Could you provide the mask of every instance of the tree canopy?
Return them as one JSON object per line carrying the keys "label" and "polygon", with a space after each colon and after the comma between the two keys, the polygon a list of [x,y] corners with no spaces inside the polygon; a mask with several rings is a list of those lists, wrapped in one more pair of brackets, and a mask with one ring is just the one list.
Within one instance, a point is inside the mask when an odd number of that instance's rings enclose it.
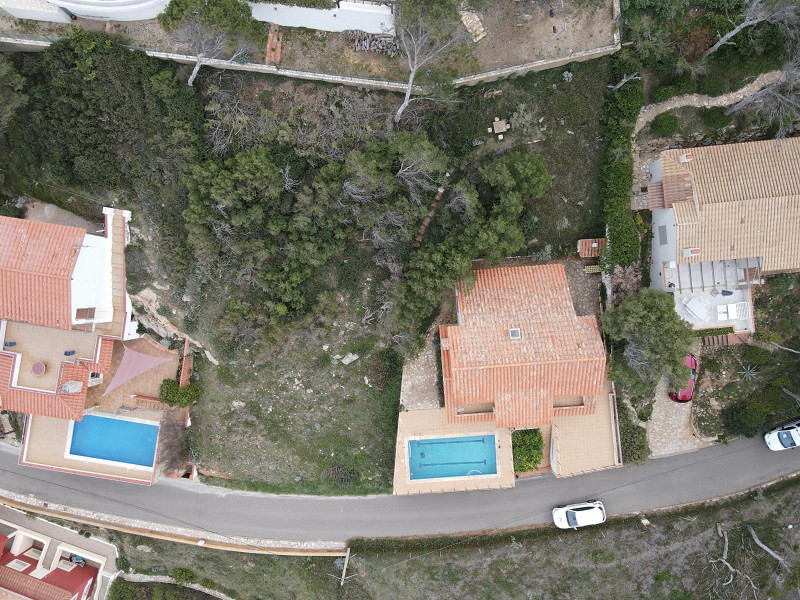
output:
{"label": "tree canopy", "polygon": [[683,362],[693,338],[690,325],[675,312],[673,294],[646,288],[635,295],[627,298],[617,307],[608,309],[602,316],[602,327],[612,340],[625,343],[625,358],[630,367],[646,382],[655,384],[664,374],[675,380],[685,379],[685,368]]}
{"label": "tree canopy", "polygon": [[540,198],[550,180],[550,176],[541,157],[524,149],[517,149],[503,155],[480,168],[480,174],[486,182],[503,193],[514,192],[518,193],[524,198]]}
{"label": "tree canopy", "polygon": [[27,98],[23,91],[24,78],[18,73],[13,64],[5,55],[0,54],[0,135],[4,132],[8,123],[14,115],[18,108],[26,102]]}
{"label": "tree canopy", "polygon": [[169,32],[173,32],[191,21],[197,21],[204,29],[222,32],[233,38],[240,37],[256,40],[264,38],[264,31],[263,24],[253,18],[251,9],[249,5],[239,0],[171,0],[164,11],[158,15],[158,22]]}

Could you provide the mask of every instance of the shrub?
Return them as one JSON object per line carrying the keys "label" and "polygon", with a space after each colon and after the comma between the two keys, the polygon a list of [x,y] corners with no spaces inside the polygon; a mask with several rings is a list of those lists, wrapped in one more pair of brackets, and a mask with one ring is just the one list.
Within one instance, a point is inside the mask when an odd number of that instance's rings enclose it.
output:
{"label": "shrub", "polygon": [[712,96],[718,96],[724,94],[727,89],[727,85],[725,79],[718,75],[712,75],[699,80],[698,85],[698,92]]}
{"label": "shrub", "polygon": [[649,456],[651,452],[647,439],[647,434],[646,430],[634,422],[627,406],[618,397],[617,402],[617,406],[619,418],[620,440],[622,449],[623,461],[629,464],[643,464]]}
{"label": "shrub", "polygon": [[121,571],[127,572],[131,569],[131,565],[129,561],[125,555],[119,555],[116,560],[116,568]]}
{"label": "shrub", "polygon": [[730,115],[726,115],[724,109],[720,107],[714,107],[702,110],[701,115],[702,122],[710,129],[717,130],[724,128],[732,122],[732,118]]}
{"label": "shrub", "polygon": [[713,328],[697,330],[692,330],[692,335],[695,337],[702,337],[722,335],[726,335],[730,333],[734,333],[734,327],[722,327],[720,328]]}
{"label": "shrub", "polygon": [[651,123],[650,127],[653,132],[654,133],[661,136],[668,137],[673,135],[678,131],[679,123],[678,118],[670,114],[664,113],[655,117]]}
{"label": "shrub", "polygon": [[742,401],[727,407],[722,412],[722,417],[724,428],[728,433],[753,437],[775,419],[787,416],[792,413],[796,406],[794,402],[783,394],[782,390],[775,385],[770,385],[762,390],[758,390],[751,396]]}
{"label": "shrub", "polygon": [[512,445],[514,468],[515,472],[519,473],[533,471],[538,469],[543,457],[543,439],[540,429],[529,429],[527,430],[517,430],[512,433]]}
{"label": "shrub", "polygon": [[199,385],[193,383],[181,388],[175,379],[164,379],[160,387],[159,396],[161,401],[171,406],[187,407],[193,404],[199,399],[201,391]]}
{"label": "shrub", "polygon": [[751,365],[763,365],[768,363],[771,358],[771,354],[769,350],[753,345],[748,345],[745,349],[743,357],[745,362]]}
{"label": "shrub", "polygon": [[708,372],[716,374],[721,372],[721,365],[719,361],[715,359],[708,359],[703,362],[703,366]]}
{"label": "shrub", "polygon": [[196,576],[194,572],[189,569],[183,568],[176,568],[171,572],[171,576],[173,580],[177,583],[191,583],[196,580]]}
{"label": "shrub", "polygon": [[655,89],[651,92],[650,97],[651,102],[656,103],[665,101],[679,94],[677,87],[670,85],[664,85],[666,86],[661,86]]}
{"label": "shrub", "polygon": [[793,287],[795,282],[795,278],[792,274],[785,273],[779,274],[772,277],[768,280],[769,289],[772,294],[779,295],[786,295]]}

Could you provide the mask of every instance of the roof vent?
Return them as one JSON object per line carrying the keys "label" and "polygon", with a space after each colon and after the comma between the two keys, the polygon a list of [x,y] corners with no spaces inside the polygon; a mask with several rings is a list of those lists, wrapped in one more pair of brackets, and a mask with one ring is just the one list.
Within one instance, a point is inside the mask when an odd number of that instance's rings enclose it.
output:
{"label": "roof vent", "polygon": [[693,157],[692,153],[687,153],[680,155],[679,158],[680,163],[687,163],[691,162]]}
{"label": "roof vent", "polygon": [[510,339],[514,340],[522,338],[521,337],[521,330],[518,328],[510,328],[509,331]]}
{"label": "roof vent", "polygon": [[685,248],[683,252],[683,257],[686,258],[690,258],[694,256],[698,256],[701,254],[701,250],[698,248]]}

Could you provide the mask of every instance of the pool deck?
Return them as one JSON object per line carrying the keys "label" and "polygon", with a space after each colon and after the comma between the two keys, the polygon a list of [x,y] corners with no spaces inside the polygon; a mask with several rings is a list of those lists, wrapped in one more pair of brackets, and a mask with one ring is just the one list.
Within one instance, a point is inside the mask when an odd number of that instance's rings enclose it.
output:
{"label": "pool deck", "polygon": [[[406,411],[399,413],[393,492],[396,495],[506,488],[514,487],[515,481],[511,442],[511,432],[507,429],[497,429],[489,423],[471,423],[459,425],[447,425],[444,408],[434,409]],[[496,440],[497,474],[492,475],[410,480],[408,465],[408,440],[422,437],[458,437],[475,435],[494,435]]]}
{"label": "pool deck", "polygon": [[[156,469],[138,469],[86,460],[66,457],[70,421],[61,419],[33,415],[28,417],[20,460],[21,465],[92,476],[148,485],[152,485],[155,479]],[[162,413],[155,411],[136,411],[136,418],[153,421],[157,424],[161,420]],[[101,413],[93,413],[98,416],[106,416]],[[158,461],[158,450],[157,448],[156,464]]]}

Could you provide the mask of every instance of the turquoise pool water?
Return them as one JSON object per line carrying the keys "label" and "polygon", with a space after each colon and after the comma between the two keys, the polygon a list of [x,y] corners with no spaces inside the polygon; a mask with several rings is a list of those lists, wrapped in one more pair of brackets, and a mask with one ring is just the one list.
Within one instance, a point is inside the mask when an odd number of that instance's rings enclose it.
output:
{"label": "turquoise pool water", "polygon": [[497,474],[495,435],[474,436],[415,440],[408,441],[408,452],[410,464],[410,476],[412,480],[493,474]]}
{"label": "turquoise pool water", "polygon": [[155,458],[159,427],[158,425],[91,415],[87,415],[80,421],[74,423],[70,447],[70,454],[80,456],[148,467],[153,467]]}

